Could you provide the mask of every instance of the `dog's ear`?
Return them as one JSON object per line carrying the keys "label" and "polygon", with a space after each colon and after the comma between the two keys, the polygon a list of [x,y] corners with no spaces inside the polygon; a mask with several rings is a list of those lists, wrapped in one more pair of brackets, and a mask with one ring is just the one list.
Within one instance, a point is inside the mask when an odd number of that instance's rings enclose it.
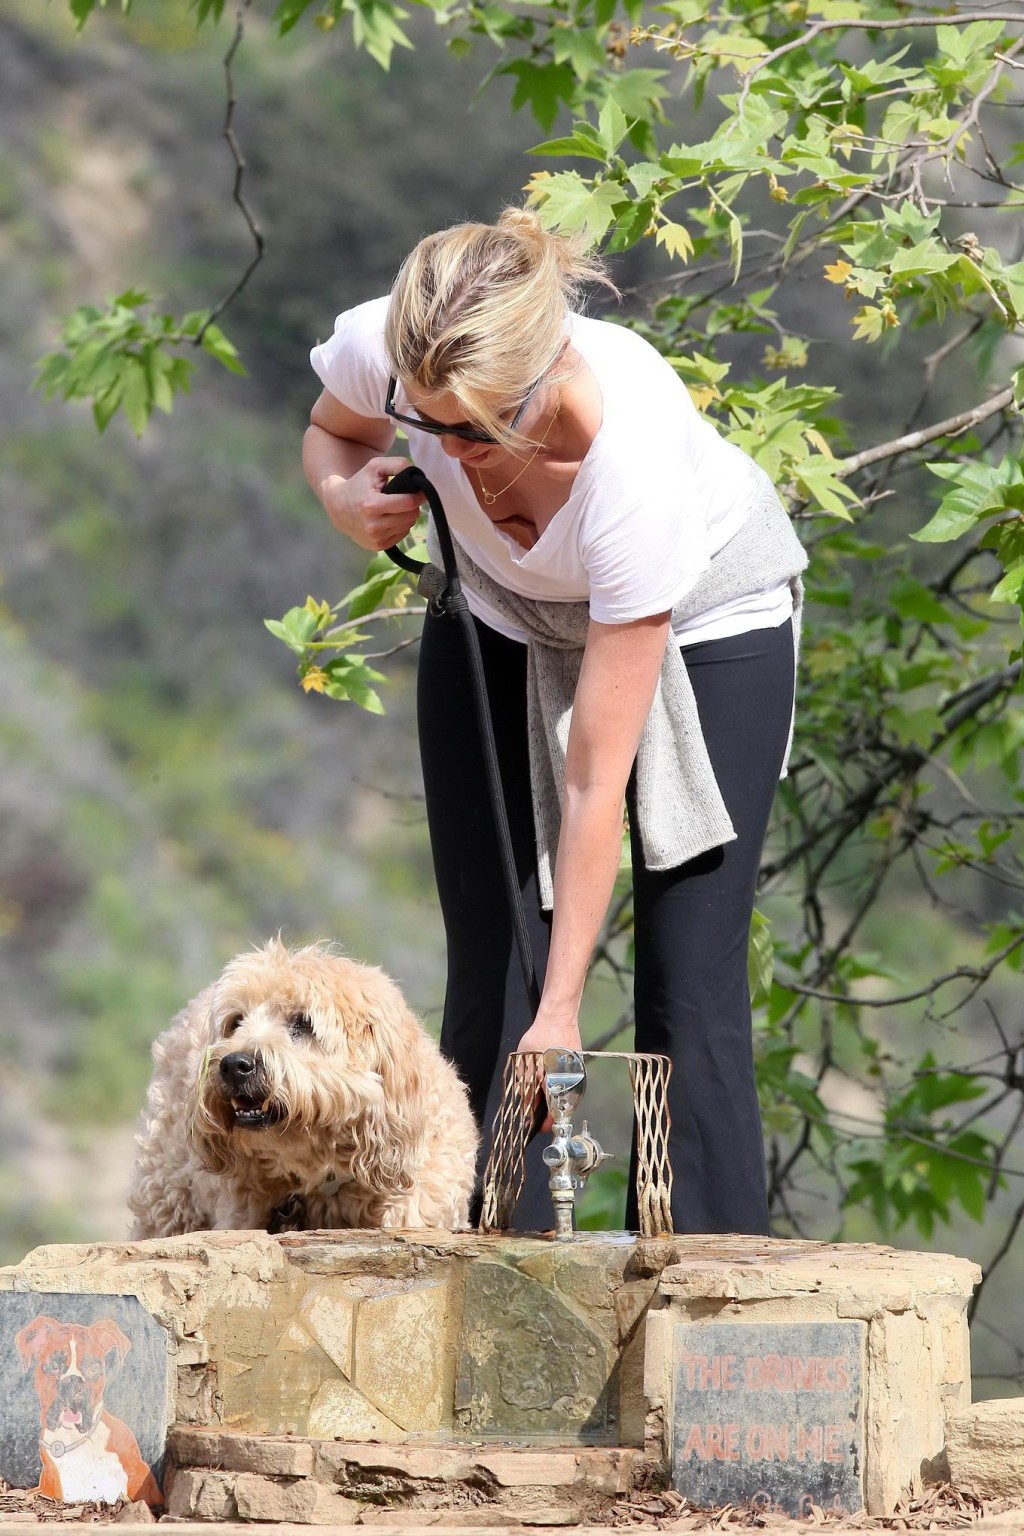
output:
{"label": "dog's ear", "polygon": [[221,1175],[234,1175],[242,1165],[242,1160],[236,1153],[228,1136],[221,1125],[209,1114],[201,1114],[190,1119],[187,1134],[187,1144],[201,1166],[210,1172]]}
{"label": "dog's ear", "polygon": [[208,1045],[200,1057],[195,1075],[189,1085],[184,1108],[187,1146],[204,1168],[213,1173],[222,1174],[234,1173],[239,1163],[225,1127],[218,1118],[208,1090],[210,1070],[210,1049]]}
{"label": "dog's ear", "polygon": [[112,1352],[117,1353],[117,1368],[122,1365],[126,1354],[132,1347],[132,1342],[124,1333],[117,1323],[106,1317],[89,1326],[87,1332],[98,1348],[106,1355]]}
{"label": "dog's ear", "polygon": [[353,1124],[356,1145],[351,1164],[352,1172],[362,1185],[385,1197],[408,1191],[413,1186],[409,1171],[415,1149],[422,1137],[423,1129],[417,1120],[415,1126],[405,1111],[407,1107],[385,1096],[368,1103]]}
{"label": "dog's ear", "polygon": [[357,1147],[351,1168],[359,1179],[380,1194],[393,1194],[411,1189],[411,1167],[425,1132],[426,1118],[423,1081],[416,1039],[420,1027],[406,1008],[396,989],[388,989],[370,1018],[364,1051],[368,1064],[380,1080],[382,1091],[367,1098],[365,1107],[355,1123]]}
{"label": "dog's ear", "polygon": [[63,1326],[59,1321],[48,1316],[38,1316],[22,1328],[15,1336],[14,1342],[25,1372],[31,1369],[41,1351],[50,1338],[54,1330]]}

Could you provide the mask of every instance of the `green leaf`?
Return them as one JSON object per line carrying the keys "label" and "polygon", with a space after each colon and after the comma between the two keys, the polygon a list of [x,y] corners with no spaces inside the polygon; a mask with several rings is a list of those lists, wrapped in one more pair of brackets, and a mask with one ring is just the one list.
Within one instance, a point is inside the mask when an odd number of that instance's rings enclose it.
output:
{"label": "green leaf", "polygon": [[247,371],[235,347],[219,327],[210,323],[203,335],[202,348],[232,373],[243,377],[247,376]]}
{"label": "green leaf", "polygon": [[992,601],[1009,603],[1024,606],[1024,561],[1007,571],[991,592],[990,597]]}
{"label": "green leaf", "polygon": [[1019,467],[1005,461],[999,466],[984,464],[950,464],[941,462],[928,462],[926,466],[937,477],[955,482],[952,490],[943,498],[936,513],[923,528],[910,535],[918,542],[946,542],[956,538],[973,527],[979,520],[1005,508],[1011,481],[1020,477]]}
{"label": "green leaf", "polygon": [[811,499],[815,501],[826,511],[846,521],[852,521],[852,516],[847,503],[857,503],[858,499],[855,491],[835,474],[838,467],[837,461],[825,455],[813,454],[792,466],[798,483]]}
{"label": "green leaf", "polygon": [[124,360],[124,383],[122,401],[122,406],[130,426],[137,437],[141,437],[148,422],[152,407],[148,371],[142,359],[130,356]]}
{"label": "green leaf", "polygon": [[389,562],[389,568],[375,574],[358,586],[343,599],[338,606],[347,608],[348,618],[357,619],[366,616],[380,605],[383,598],[395,587],[404,581],[404,572]]}
{"label": "green leaf", "polygon": [[951,619],[949,611],[924,584],[910,575],[905,575],[892,583],[889,590],[889,599],[897,613],[904,618],[932,624],[945,624]]}
{"label": "green leaf", "polygon": [[752,920],[748,951],[748,978],[753,1006],[758,1006],[767,1001],[771,991],[774,965],[774,948],[769,920],[755,908]]}
{"label": "green leaf", "polygon": [[646,198],[655,184],[666,178],[666,172],[658,162],[640,161],[629,166],[627,174],[630,181],[641,199]]}
{"label": "green leaf", "polygon": [[516,83],[512,99],[513,110],[517,111],[528,105],[534,117],[543,130],[549,131],[555,122],[560,105],[572,101],[576,88],[576,78],[570,64],[540,63],[519,59],[500,67],[495,73],[514,76]]}
{"label": "green leaf", "polygon": [[556,63],[569,62],[580,83],[585,84],[596,73],[604,69],[607,61],[602,47],[592,31],[584,28],[572,27],[558,30],[554,33],[553,57]]}
{"label": "green leaf", "polygon": [[627,120],[615,97],[609,96],[602,106],[599,117],[599,138],[609,160],[628,132]]}
{"label": "green leaf", "polygon": [[920,242],[909,249],[899,249],[891,259],[890,270],[893,276],[909,277],[936,272],[943,272],[959,262],[959,256],[943,250],[938,241],[931,239]]}
{"label": "green leaf", "polygon": [[317,617],[304,607],[293,607],[279,620],[264,620],[265,626],[272,635],[279,639],[294,652],[300,656],[304,654],[308,643],[316,632],[317,627]]}
{"label": "green leaf", "polygon": [[284,36],[297,24],[312,4],[314,0],[281,0],[272,14],[272,19],[277,22],[280,36]]}
{"label": "green leaf", "polygon": [[593,135],[587,124],[575,124],[572,135],[545,141],[529,150],[529,154],[551,156],[573,156],[593,159],[604,165],[608,157],[603,146]]}
{"label": "green leaf", "polygon": [[551,176],[541,173],[531,180],[531,198],[538,206],[539,217],[546,228],[556,228],[566,232],[579,232],[590,245],[599,242],[613,222],[618,208],[628,201],[619,183],[607,181],[591,184],[585,181],[575,172],[562,172]]}
{"label": "green leaf", "polygon": [[660,100],[667,94],[667,89],[659,83],[666,77],[666,71],[651,69],[631,69],[607,77],[602,86],[608,98],[617,104],[628,122],[652,123],[661,120]]}
{"label": "green leaf", "polygon": [[694,249],[693,240],[685,227],[668,220],[658,226],[656,233],[656,244],[663,247],[671,257],[686,262],[693,253]]}

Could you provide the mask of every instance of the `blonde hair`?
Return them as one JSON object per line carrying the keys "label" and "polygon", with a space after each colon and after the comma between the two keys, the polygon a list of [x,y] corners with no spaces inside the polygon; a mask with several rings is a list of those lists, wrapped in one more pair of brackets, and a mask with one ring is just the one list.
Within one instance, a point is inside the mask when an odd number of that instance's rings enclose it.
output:
{"label": "blonde hair", "polygon": [[458,400],[469,419],[507,447],[519,446],[525,439],[509,430],[504,414],[515,410],[538,379],[555,384],[569,375],[572,363],[563,360],[570,316],[580,308],[584,283],[597,281],[615,291],[599,260],[584,253],[578,240],[544,230],[534,211],[508,206],[494,225],[464,223],[425,237],[406,258],[392,288],[383,339],[392,373],[428,394],[450,393]]}

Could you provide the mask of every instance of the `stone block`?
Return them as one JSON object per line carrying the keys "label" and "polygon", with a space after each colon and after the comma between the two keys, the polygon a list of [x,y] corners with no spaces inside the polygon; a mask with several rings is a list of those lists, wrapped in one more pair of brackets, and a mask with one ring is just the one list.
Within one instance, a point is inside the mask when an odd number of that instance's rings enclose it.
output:
{"label": "stone block", "polygon": [[513,1437],[525,1433],[600,1442],[608,1433],[609,1384],[616,1358],[613,1346],[572,1311],[560,1297],[522,1272],[502,1264],[479,1262],[467,1269],[462,1333],[460,1338],[455,1400],[457,1423],[463,1432]]}
{"label": "stone block", "polygon": [[477,1452],[474,1459],[476,1464],[490,1474],[501,1487],[516,1488],[527,1486],[571,1488],[576,1482],[579,1469],[579,1458],[573,1450],[536,1451],[515,1449],[506,1451]]}
{"label": "stone block", "polygon": [[185,1337],[177,1342],[174,1353],[176,1365],[180,1367],[187,1366],[196,1366],[208,1363],[210,1357],[209,1346],[206,1340],[194,1337]]}
{"label": "stone block", "polygon": [[252,1473],[234,1474],[234,1495],[238,1517],[243,1520],[283,1523],[306,1523],[317,1502],[317,1487],[311,1480],[279,1481]]}
{"label": "stone block", "polygon": [[307,1518],[308,1524],[322,1526],[344,1526],[358,1523],[365,1507],[359,1502],[317,1483],[314,1487],[314,1501]]}
{"label": "stone block", "polygon": [[306,1477],[313,1473],[313,1447],[309,1441],[279,1437],[252,1436],[240,1433],[199,1431],[177,1428],[170,1432],[169,1447],[178,1466],[219,1468],[226,1471],[247,1472],[273,1476]]}
{"label": "stone block", "polygon": [[647,1312],[658,1291],[657,1279],[652,1278],[641,1282],[634,1282],[621,1286],[614,1295],[614,1302],[619,1341],[624,1342],[632,1335],[641,1319]]}
{"label": "stone block", "polygon": [[212,1424],[218,1418],[218,1380],[216,1366],[206,1367],[184,1367],[178,1369],[175,1416],[178,1422],[200,1425]]}
{"label": "stone block", "polygon": [[364,1397],[345,1380],[326,1380],[318,1389],[309,1409],[307,1430],[311,1437],[321,1439],[355,1440],[374,1439],[389,1442],[404,1439],[403,1429]]}
{"label": "stone block", "polygon": [[1024,1397],[982,1401],[953,1416],[946,1424],[945,1449],[951,1483],[959,1487],[968,1486],[983,1498],[1024,1499]]}
{"label": "stone block", "polygon": [[407,1443],[389,1445],[336,1442],[332,1444],[323,1442],[317,1447],[316,1474],[321,1480],[331,1481],[360,1495],[362,1491],[386,1489],[408,1496],[424,1485],[458,1481],[471,1475],[475,1462],[465,1447],[453,1445],[422,1445]]}
{"label": "stone block", "polygon": [[428,1282],[409,1287],[382,1286],[378,1295],[365,1297],[358,1304],[352,1378],[359,1392],[406,1432],[437,1429],[442,1421],[447,1333],[448,1286],[444,1283]]}
{"label": "stone block", "polygon": [[616,1289],[621,1283],[621,1262],[615,1249],[594,1244],[566,1244],[561,1246],[552,1245],[554,1260],[553,1275],[555,1287],[573,1309],[586,1318],[596,1328],[606,1328],[609,1321],[599,1315],[614,1307]]}
{"label": "stone block", "polygon": [[[871,1516],[891,1515],[903,1490],[918,1492],[942,1450],[944,1416],[970,1389],[965,1307],[981,1273],[973,1263],[950,1255],[917,1253],[874,1245],[838,1245],[727,1236],[674,1238],[674,1262],[665,1266],[660,1285],[666,1308],[648,1313],[644,1377],[649,1455],[661,1435],[667,1460],[681,1450],[676,1441],[677,1394],[667,1366],[673,1326],[679,1323],[722,1334],[738,1327],[761,1328],[766,1342],[761,1356],[786,1353],[771,1346],[772,1331],[787,1328],[859,1329],[867,1334],[859,1409],[864,1425],[863,1451],[855,1453],[864,1502]],[[724,1411],[706,1422],[716,1432],[702,1441],[707,1461],[732,1460],[739,1444],[740,1418]],[[788,1486],[774,1453],[764,1469],[764,1491],[770,1499]],[[822,1422],[824,1460],[839,1452],[835,1419]],[[722,1345],[719,1358],[742,1353]],[[754,1437],[750,1448],[762,1451],[767,1443]],[[695,1439],[689,1459],[692,1463],[700,1445]],[[843,1494],[843,1503],[854,1497],[852,1489]]]}
{"label": "stone block", "polygon": [[301,1314],[305,1327],[320,1346],[346,1377],[352,1379],[352,1357],[354,1330],[355,1303],[351,1298],[315,1291],[303,1298]]}
{"label": "stone block", "polygon": [[237,1513],[235,1500],[233,1475],[225,1472],[186,1468],[174,1471],[169,1480],[166,1513],[174,1518],[216,1521],[234,1519]]}
{"label": "stone block", "polygon": [[293,1321],[288,1324],[277,1342],[276,1351],[286,1353],[295,1352],[304,1353],[313,1347],[314,1340],[298,1323]]}
{"label": "stone block", "polygon": [[628,1492],[632,1487],[637,1470],[643,1465],[644,1460],[641,1451],[613,1448],[603,1449],[589,1448],[582,1453],[580,1469],[587,1492],[607,1496]]}
{"label": "stone block", "polygon": [[618,1443],[622,1446],[643,1446],[647,1408],[644,1393],[645,1329],[641,1324],[620,1344],[619,1353],[617,1421],[618,1425]]}

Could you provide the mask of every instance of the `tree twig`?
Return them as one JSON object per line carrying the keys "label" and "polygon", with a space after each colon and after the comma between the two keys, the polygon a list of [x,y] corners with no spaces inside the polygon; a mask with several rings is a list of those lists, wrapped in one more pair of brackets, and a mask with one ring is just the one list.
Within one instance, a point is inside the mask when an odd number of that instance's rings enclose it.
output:
{"label": "tree twig", "polygon": [[255,245],[255,253],[241,277],[231,290],[209,313],[194,340],[194,345],[200,346],[206,331],[243,290],[265,254],[264,237],[242,193],[242,187],[246,163],[239,146],[233,127],[234,112],[237,103],[233,75],[234,57],[244,37],[246,12],[251,4],[251,0],[239,0],[234,37],[223,61],[225,74],[227,98],[223,136],[227,142],[235,163],[235,175],[233,189],[233,201],[240,210]]}
{"label": "tree twig", "polygon": [[1008,386],[988,400],[956,415],[839,461],[834,471],[837,478],[846,479],[868,465],[913,451],[938,438],[958,435],[1003,410],[1014,405],[1014,391],[1012,386]]}

